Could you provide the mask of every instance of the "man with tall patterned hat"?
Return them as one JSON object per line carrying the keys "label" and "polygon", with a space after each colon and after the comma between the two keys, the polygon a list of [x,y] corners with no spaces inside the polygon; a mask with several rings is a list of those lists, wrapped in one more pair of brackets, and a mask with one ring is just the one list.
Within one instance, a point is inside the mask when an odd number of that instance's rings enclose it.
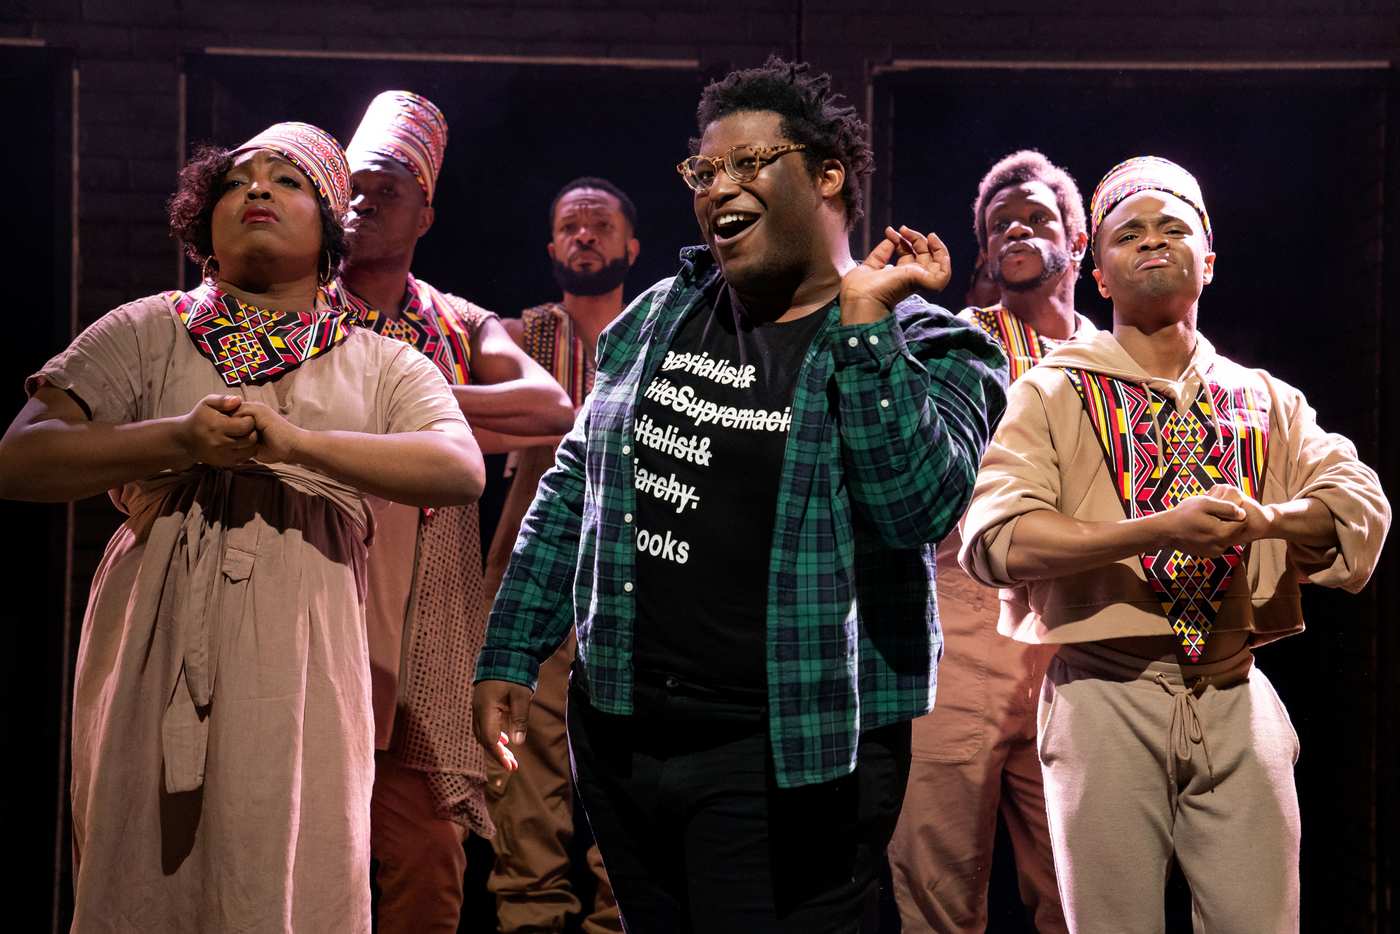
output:
{"label": "man with tall patterned hat", "polygon": [[[478,506],[427,511],[382,501],[375,504],[376,533],[369,557],[366,608],[376,732],[376,774],[371,814],[371,847],[379,865],[378,931],[456,931],[461,906],[465,853],[462,844],[468,830],[489,838],[494,831],[484,801],[485,764],[482,750],[471,738],[471,677],[485,622]],[[573,422],[570,401],[546,373],[518,349],[493,314],[457,296],[441,292],[410,273],[415,246],[434,220],[433,196],[446,144],[447,124],[440,110],[425,98],[403,91],[387,91],[374,98],[347,150],[351,173],[352,200],[346,223],[351,253],[334,298],[367,328],[412,344],[441,370],[485,450],[501,450],[508,436],[555,435]]]}
{"label": "man with tall patterned hat", "polygon": [[[1025,594],[1018,590],[994,591],[969,579],[955,564],[960,539],[953,533],[939,545],[938,607],[945,643],[935,710],[913,721],[911,770],[898,826],[888,848],[895,898],[906,929],[980,933],[988,927],[988,889],[999,812],[1004,819],[1013,845],[1022,896],[1041,934],[1065,931],[1056,883],[1036,744],[1035,697],[1054,648],[997,637],[997,613],[1018,614]],[[1074,290],[1088,242],[1082,196],[1072,176],[1038,152],[1024,149],[1000,159],[983,177],[973,204],[974,231],[979,247],[978,264],[1000,296],[987,307],[970,307],[960,314],[992,337],[1008,357],[1013,381],[1066,339],[1092,336],[1098,329],[1074,308]]]}
{"label": "man with tall patterned hat", "polygon": [[962,565],[972,576],[993,587],[1025,587],[1022,613],[1000,615],[999,631],[1022,642],[1057,646],[1039,696],[1038,747],[1059,887],[1070,931],[1161,931],[1165,882],[1173,860],[1185,871],[1200,930],[1281,932],[1298,930],[1299,812],[1293,773],[1299,743],[1277,694],[1252,661],[1256,646],[1302,631],[1299,579],[1356,592],[1369,580],[1389,525],[1390,509],[1374,471],[1359,461],[1349,440],[1321,429],[1302,393],[1262,370],[1244,368],[1218,354],[1196,327],[1199,298],[1216,268],[1211,226],[1200,186],[1187,170],[1162,158],[1140,157],[1119,164],[1101,181],[1091,201],[1091,236],[1099,292],[1113,302],[1113,329],[1056,349],[1014,384],[1007,413],[984,458],[963,529]]}

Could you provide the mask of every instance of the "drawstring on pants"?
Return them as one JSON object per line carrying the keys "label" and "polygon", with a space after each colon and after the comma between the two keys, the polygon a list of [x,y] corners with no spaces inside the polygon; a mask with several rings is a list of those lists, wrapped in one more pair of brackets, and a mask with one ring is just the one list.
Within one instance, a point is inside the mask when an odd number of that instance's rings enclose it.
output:
{"label": "drawstring on pants", "polygon": [[1178,801],[1178,763],[1191,761],[1193,744],[1200,745],[1205,756],[1211,786],[1209,790],[1213,793],[1215,781],[1212,764],[1203,726],[1196,705],[1197,691],[1207,683],[1205,677],[1198,680],[1195,688],[1175,689],[1165,673],[1158,672],[1152,680],[1160,686],[1173,698],[1173,709],[1167,735],[1167,761],[1171,810],[1175,813]]}

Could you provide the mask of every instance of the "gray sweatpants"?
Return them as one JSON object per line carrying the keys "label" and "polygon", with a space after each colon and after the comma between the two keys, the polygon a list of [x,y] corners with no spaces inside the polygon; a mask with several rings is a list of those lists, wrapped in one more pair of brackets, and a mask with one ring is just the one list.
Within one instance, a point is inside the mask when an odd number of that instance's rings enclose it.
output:
{"label": "gray sweatpants", "polygon": [[1058,884],[1068,926],[1076,934],[1150,934],[1164,931],[1164,888],[1174,857],[1179,863],[1192,891],[1195,930],[1204,934],[1269,934],[1298,931],[1300,820],[1293,771],[1300,745],[1281,701],[1246,649],[1226,661],[1184,668],[1173,661],[1144,661],[1094,644],[1063,646],[1049,665],[1040,700],[1038,742]]}

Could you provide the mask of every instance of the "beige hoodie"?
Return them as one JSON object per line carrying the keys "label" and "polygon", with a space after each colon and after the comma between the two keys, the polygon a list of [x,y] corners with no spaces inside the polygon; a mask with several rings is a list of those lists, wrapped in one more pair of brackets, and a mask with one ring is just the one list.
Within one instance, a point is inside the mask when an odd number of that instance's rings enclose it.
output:
{"label": "beige hoodie", "polygon": [[1007,413],[984,456],[971,503],[963,521],[960,563],[971,576],[989,585],[1017,590],[1003,593],[998,630],[1003,634],[1029,643],[1070,643],[1122,637],[1171,635],[1170,627],[1136,556],[1055,579],[1020,582],[1007,572],[1006,558],[1019,517],[1034,510],[1051,509],[1083,521],[1118,521],[1126,515],[1109,475],[1103,451],[1064,368],[1082,368],[1151,387],[1183,408],[1196,397],[1207,371],[1227,386],[1249,378],[1265,387],[1270,408],[1267,459],[1261,501],[1266,504],[1311,497],[1325,504],[1334,516],[1340,547],[1321,550],[1269,538],[1247,545],[1245,573],[1236,573],[1215,622],[1214,631],[1249,630],[1255,645],[1302,631],[1299,574],[1314,583],[1358,592],[1371,576],[1390,522],[1390,509],[1375,472],[1360,461],[1348,439],[1322,430],[1301,392],[1261,370],[1250,371],[1220,356],[1200,334],[1192,358],[1178,381],[1150,377],[1107,331],[1059,347],[1009,389]]}

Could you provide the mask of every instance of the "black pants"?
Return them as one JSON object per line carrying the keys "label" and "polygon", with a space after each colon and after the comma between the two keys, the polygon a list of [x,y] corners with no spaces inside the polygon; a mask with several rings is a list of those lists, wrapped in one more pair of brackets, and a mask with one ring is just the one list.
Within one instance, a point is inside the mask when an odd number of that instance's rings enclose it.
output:
{"label": "black pants", "polygon": [[570,689],[568,729],[576,786],[605,863],[628,934],[767,932],[856,932],[867,903],[875,898],[881,860],[898,818],[910,766],[910,725],[907,721],[863,734],[855,773],[834,781],[784,790],[775,784],[764,708],[726,701],[668,682],[671,686],[637,686],[633,717],[612,716],[594,709],[579,689]]}

